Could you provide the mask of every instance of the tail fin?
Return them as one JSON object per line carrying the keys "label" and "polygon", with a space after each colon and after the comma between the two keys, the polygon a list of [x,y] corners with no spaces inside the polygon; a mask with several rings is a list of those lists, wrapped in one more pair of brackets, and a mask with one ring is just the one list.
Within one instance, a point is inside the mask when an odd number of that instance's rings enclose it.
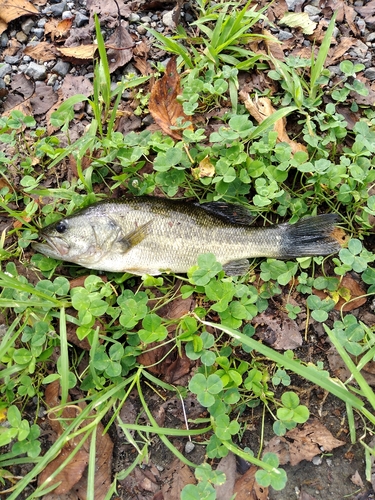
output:
{"label": "tail fin", "polygon": [[305,218],[293,225],[287,224],[281,224],[285,233],[283,234],[279,258],[292,258],[306,256],[327,255],[338,252],[341,247],[338,241],[332,236],[338,217],[334,214],[327,214],[318,216]]}

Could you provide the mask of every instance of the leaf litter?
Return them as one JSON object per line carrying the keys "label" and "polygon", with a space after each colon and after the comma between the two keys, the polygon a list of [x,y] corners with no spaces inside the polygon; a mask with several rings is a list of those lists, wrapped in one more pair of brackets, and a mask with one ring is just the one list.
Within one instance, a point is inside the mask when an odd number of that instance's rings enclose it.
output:
{"label": "leaf litter", "polygon": [[[55,495],[59,495],[61,500],[61,495],[70,494],[69,498],[74,498],[78,500],[86,500],[87,482],[87,468],[90,446],[90,441],[86,440],[71,462],[63,469],[49,485],[60,483],[53,493],[45,496],[43,500],[55,500]],[[104,500],[111,483],[111,470],[113,446],[112,441],[107,433],[103,434],[104,428],[102,424],[98,423],[96,430],[95,500]],[[57,412],[49,411],[49,424],[57,437],[64,431],[59,418],[69,421],[75,418],[87,406],[82,402],[75,404],[69,398],[70,404],[63,409],[61,417],[57,418]],[[48,464],[39,476],[38,481],[39,485],[43,484],[50,476],[75,449],[83,437],[81,435],[71,439],[66,443],[58,456]],[[52,410],[60,405],[59,381],[55,381],[47,386],[45,392],[45,403]],[[85,419],[80,426],[82,428],[90,423],[91,419]]]}

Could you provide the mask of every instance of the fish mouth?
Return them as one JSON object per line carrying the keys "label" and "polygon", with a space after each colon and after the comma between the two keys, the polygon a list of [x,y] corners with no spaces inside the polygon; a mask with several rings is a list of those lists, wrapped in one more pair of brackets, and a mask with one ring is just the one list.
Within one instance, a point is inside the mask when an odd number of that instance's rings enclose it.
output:
{"label": "fish mouth", "polygon": [[44,245],[43,243],[39,244],[38,245],[49,248],[52,252],[58,256],[64,257],[68,254],[70,246],[67,242],[60,238],[56,237],[52,237],[42,233],[39,235],[44,239],[46,243]]}

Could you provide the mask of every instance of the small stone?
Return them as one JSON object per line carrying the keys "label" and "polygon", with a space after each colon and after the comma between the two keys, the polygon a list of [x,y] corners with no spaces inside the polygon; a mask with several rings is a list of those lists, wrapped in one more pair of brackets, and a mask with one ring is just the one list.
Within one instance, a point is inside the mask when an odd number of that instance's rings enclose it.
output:
{"label": "small stone", "polygon": [[53,74],[48,78],[47,82],[47,86],[53,86],[57,80],[58,78],[57,74]]}
{"label": "small stone", "polygon": [[6,85],[9,85],[11,81],[11,76],[12,75],[8,74],[4,76],[4,81]]}
{"label": "small stone", "polygon": [[66,9],[66,2],[61,2],[59,3],[53,4],[46,8],[41,12],[44,14],[50,15],[53,17],[60,17],[62,14]]}
{"label": "small stone", "polygon": [[174,29],[176,26],[176,25],[173,19],[173,10],[172,10],[163,15],[162,19],[164,26]]}
{"label": "small stone", "polygon": [[0,47],[2,48],[6,48],[8,44],[9,40],[7,34],[4,32],[3,32],[0,37]]}
{"label": "small stone", "polygon": [[145,26],[141,25],[136,27],[137,31],[140,35],[142,35],[146,34],[147,30]]}
{"label": "small stone", "polygon": [[40,28],[35,28],[32,30],[35,36],[40,39],[44,36],[44,29]]}
{"label": "small stone", "polygon": [[16,39],[21,43],[26,43],[28,39],[28,38],[27,34],[22,31],[18,31],[16,35]]}
{"label": "small stone", "polygon": [[139,15],[135,13],[131,13],[129,17],[129,22],[132,23],[136,23],[140,21],[140,17]]}
{"label": "small stone", "polygon": [[5,91],[6,87],[5,82],[4,80],[0,78],[0,98],[6,95],[8,93]]}
{"label": "small stone", "polygon": [[187,441],[187,443],[185,445],[185,453],[188,454],[192,452],[194,450],[195,446],[193,442],[191,441]]}
{"label": "small stone", "polygon": [[54,66],[52,70],[52,72],[58,75],[63,77],[67,75],[69,71],[71,66],[70,63],[63,61],[59,60]]}
{"label": "small stone", "polygon": [[286,0],[286,3],[289,11],[294,11],[296,6],[299,2],[299,0]]}
{"label": "small stone", "polygon": [[6,56],[4,57],[4,61],[9,64],[12,65],[19,63],[19,62],[21,58],[21,53],[18,57],[18,55],[12,56]]}
{"label": "small stone", "polygon": [[141,18],[141,22],[145,24],[147,23],[148,25],[151,21],[151,18],[149,16],[145,16]]}
{"label": "small stone", "polygon": [[133,64],[129,63],[124,67],[122,74],[123,73],[124,76],[131,75],[137,75],[137,70]]}
{"label": "small stone", "polygon": [[142,124],[147,127],[155,123],[153,118],[151,114],[147,114],[142,120]]}
{"label": "small stone", "polygon": [[321,9],[312,5],[308,5],[304,8],[304,12],[308,13],[309,16],[313,16],[320,15],[321,13]]}
{"label": "small stone", "polygon": [[375,67],[370,67],[364,71],[364,74],[365,78],[369,79],[370,81],[374,81],[375,79]]}
{"label": "small stone", "polygon": [[312,463],[315,465],[321,465],[323,460],[321,456],[319,455],[318,455],[314,457],[313,456]]}
{"label": "small stone", "polygon": [[364,32],[366,27],[366,23],[363,19],[359,18],[356,21],[356,23],[359,29],[363,34]]}
{"label": "small stone", "polygon": [[375,32],[372,32],[374,33],[370,33],[367,37],[366,39],[367,41],[368,42],[373,42],[375,39]]}
{"label": "small stone", "polygon": [[0,78],[4,78],[5,75],[9,73],[11,73],[12,69],[10,64],[6,63],[2,65],[0,65]]}
{"label": "small stone", "polygon": [[360,40],[358,39],[355,46],[353,46],[350,52],[354,52],[352,53],[356,54],[357,58],[364,58],[367,52],[368,52],[368,48],[366,44]]}
{"label": "small stone", "polygon": [[43,18],[39,20],[37,24],[38,27],[40,28],[44,28],[47,21],[47,19],[45,18]]}
{"label": "small stone", "polygon": [[29,63],[31,61],[31,57],[26,55],[24,56],[22,57],[24,58],[22,58],[24,62]]}
{"label": "small stone", "polygon": [[283,41],[287,40],[294,37],[293,36],[290,32],[284,30],[280,30],[278,34],[277,33],[277,37],[279,41]]}
{"label": "small stone", "polygon": [[25,74],[34,80],[39,81],[45,80],[46,76],[46,69],[44,65],[40,65],[35,63],[36,62],[31,62],[28,66],[25,72]]}
{"label": "small stone", "polygon": [[81,27],[87,23],[88,21],[89,23],[89,17],[80,12],[77,12],[75,19],[75,23],[77,27]]}
{"label": "small stone", "polygon": [[24,33],[28,35],[29,33],[30,35],[31,30],[34,26],[34,20],[30,18],[29,18],[22,23],[21,24],[21,28]]}
{"label": "small stone", "polygon": [[73,18],[73,14],[69,10],[62,12],[62,20],[72,19]]}

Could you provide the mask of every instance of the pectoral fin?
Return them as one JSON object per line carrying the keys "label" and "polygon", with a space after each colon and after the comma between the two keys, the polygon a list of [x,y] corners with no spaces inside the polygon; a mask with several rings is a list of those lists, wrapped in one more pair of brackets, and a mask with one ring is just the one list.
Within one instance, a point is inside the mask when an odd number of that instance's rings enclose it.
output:
{"label": "pectoral fin", "polygon": [[132,248],[137,245],[144,240],[146,236],[150,233],[150,231],[152,220],[151,220],[138,227],[125,235],[120,235],[117,241],[120,243],[122,253],[126,253]]}

